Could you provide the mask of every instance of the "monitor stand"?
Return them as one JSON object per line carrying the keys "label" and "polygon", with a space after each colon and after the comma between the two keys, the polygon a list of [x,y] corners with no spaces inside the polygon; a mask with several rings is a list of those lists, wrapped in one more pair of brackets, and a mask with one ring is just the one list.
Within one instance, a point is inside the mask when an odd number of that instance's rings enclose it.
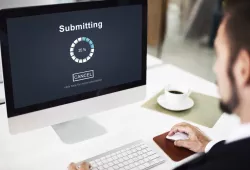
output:
{"label": "monitor stand", "polygon": [[107,132],[105,128],[94,121],[88,117],[84,117],[82,118],[54,125],[52,127],[57,134],[64,143],[69,144],[73,144],[77,143],[96,137],[106,134]]}

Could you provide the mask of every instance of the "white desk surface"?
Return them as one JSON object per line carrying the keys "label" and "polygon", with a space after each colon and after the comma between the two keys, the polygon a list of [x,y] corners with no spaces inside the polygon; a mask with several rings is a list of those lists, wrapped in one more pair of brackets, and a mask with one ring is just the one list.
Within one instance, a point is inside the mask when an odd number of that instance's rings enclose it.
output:
{"label": "white desk surface", "polygon": [[[216,86],[209,82],[185,72],[178,68],[171,65],[165,65],[153,68],[148,70],[147,81],[147,96],[145,100],[138,103],[126,106],[116,109],[93,115],[90,117],[94,120],[105,127],[109,131],[105,135],[83,142],[71,145],[67,145],[62,143],[51,127],[49,127],[21,134],[12,137],[8,132],[7,120],[5,110],[5,105],[0,106],[0,170],[66,170],[68,165],[72,161],[77,162],[83,160],[131,142],[142,139],[167,159],[168,162],[154,169],[159,170],[164,170],[171,169],[187,160],[177,163],[170,160],[157,146],[152,139],[155,136],[168,131],[171,127],[177,123],[182,122],[180,119],[142,108],[140,107],[143,103],[161,90],[167,83],[179,83],[187,85],[194,91],[199,92],[213,96],[217,96]],[[197,125],[213,139],[225,139],[236,125],[240,122],[235,116],[228,116],[224,114],[212,129]]]}
{"label": "white desk surface", "polygon": [[163,60],[162,62],[160,59],[149,54],[147,54],[147,68],[149,69],[163,64]]}

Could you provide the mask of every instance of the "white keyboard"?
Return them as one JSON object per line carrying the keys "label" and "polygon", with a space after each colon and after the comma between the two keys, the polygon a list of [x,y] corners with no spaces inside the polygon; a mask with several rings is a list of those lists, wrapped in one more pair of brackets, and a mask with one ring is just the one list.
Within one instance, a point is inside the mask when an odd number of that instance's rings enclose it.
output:
{"label": "white keyboard", "polygon": [[[142,141],[138,141],[131,143],[103,154],[100,155],[89,159],[83,162],[89,162],[92,170],[147,170],[157,166],[165,162],[165,160],[155,152],[151,149]],[[80,162],[76,164],[79,166],[82,163]]]}

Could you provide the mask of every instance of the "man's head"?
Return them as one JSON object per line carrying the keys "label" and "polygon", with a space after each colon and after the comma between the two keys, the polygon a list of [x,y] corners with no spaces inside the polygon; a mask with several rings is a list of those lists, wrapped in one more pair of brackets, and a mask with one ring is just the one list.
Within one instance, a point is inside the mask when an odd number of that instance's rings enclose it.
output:
{"label": "man's head", "polygon": [[214,72],[216,73],[219,90],[221,97],[221,109],[225,112],[230,113],[234,112],[240,115],[241,113],[241,109],[246,101],[250,101],[250,3],[243,3],[228,10],[225,14],[225,16],[220,26],[215,43],[217,58],[216,62],[214,66]]}

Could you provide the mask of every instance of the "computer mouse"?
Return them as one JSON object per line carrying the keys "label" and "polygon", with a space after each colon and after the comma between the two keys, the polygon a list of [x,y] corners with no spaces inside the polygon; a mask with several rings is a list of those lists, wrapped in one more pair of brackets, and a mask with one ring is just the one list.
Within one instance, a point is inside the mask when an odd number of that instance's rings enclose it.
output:
{"label": "computer mouse", "polygon": [[178,132],[176,133],[172,136],[166,136],[166,139],[173,140],[171,141],[181,140],[185,140],[189,139],[188,135],[184,133]]}

